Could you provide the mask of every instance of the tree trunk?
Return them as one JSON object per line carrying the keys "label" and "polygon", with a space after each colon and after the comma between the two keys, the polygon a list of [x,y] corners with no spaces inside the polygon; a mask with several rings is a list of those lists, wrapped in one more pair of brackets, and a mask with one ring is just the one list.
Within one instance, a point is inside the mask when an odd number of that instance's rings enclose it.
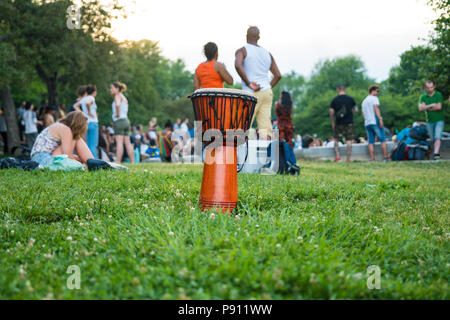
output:
{"label": "tree trunk", "polygon": [[7,127],[7,133],[9,152],[11,153],[12,148],[20,145],[20,141],[18,124],[17,119],[16,112],[13,100],[10,91],[8,87],[2,87],[2,100],[4,108],[4,114]]}
{"label": "tree trunk", "polygon": [[49,78],[47,82],[48,98],[48,105],[57,107],[58,105],[58,94],[57,90],[58,78],[57,74],[55,73],[54,77]]}
{"label": "tree trunk", "polygon": [[46,83],[48,94],[48,106],[53,106],[57,107],[58,105],[58,95],[57,88],[59,77],[57,72],[54,72],[53,75],[49,76],[42,66],[40,64],[36,64],[35,67],[38,74],[42,80]]}

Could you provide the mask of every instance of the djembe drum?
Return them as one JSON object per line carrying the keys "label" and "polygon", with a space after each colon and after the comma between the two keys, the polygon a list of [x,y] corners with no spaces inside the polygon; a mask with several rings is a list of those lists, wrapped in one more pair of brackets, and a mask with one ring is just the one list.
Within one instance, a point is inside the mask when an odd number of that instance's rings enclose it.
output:
{"label": "djembe drum", "polygon": [[[257,100],[252,94],[240,90],[228,89],[215,89],[201,89],[194,92],[190,97],[193,103],[195,117],[196,121],[201,121],[202,125],[202,136],[209,130],[218,130],[223,137],[223,141],[213,149],[206,152],[205,160],[199,204],[202,211],[213,208],[217,208],[223,212],[231,212],[236,208],[238,199],[237,192],[237,157],[236,146],[243,141],[239,135],[243,136],[250,126]],[[214,141],[209,142],[203,142],[206,147]]]}

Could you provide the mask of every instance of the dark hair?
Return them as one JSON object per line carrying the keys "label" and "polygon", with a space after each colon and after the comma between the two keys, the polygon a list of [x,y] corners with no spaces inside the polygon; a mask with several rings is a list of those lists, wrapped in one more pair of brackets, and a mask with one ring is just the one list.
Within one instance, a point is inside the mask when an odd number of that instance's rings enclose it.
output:
{"label": "dark hair", "polygon": [[302,148],[306,148],[305,149],[309,148],[309,147],[314,140],[313,136],[307,135],[303,138],[302,143]]}
{"label": "dark hair", "polygon": [[346,88],[347,87],[343,84],[339,84],[336,88],[336,90],[340,91],[344,91]]}
{"label": "dark hair", "polygon": [[285,111],[289,111],[289,113],[292,109],[292,100],[290,95],[289,92],[285,91],[282,91],[281,96],[281,104],[283,107]]}
{"label": "dark hair", "polygon": [[170,120],[166,120],[168,121],[165,123],[165,128],[169,128],[169,129],[173,130],[173,126],[171,121]]}
{"label": "dark hair", "polygon": [[30,110],[32,105],[34,104],[31,102],[26,102],[24,109],[26,110]]}
{"label": "dark hair", "polygon": [[86,92],[89,96],[90,95],[95,92],[97,91],[97,89],[95,85],[87,85],[86,88]]}
{"label": "dark hair", "polygon": [[119,92],[122,93],[126,92],[127,88],[127,86],[123,83],[116,81],[117,82],[113,82],[113,86],[118,89],[119,89]]}
{"label": "dark hair", "polygon": [[212,60],[215,58],[218,51],[218,48],[216,44],[212,42],[208,42],[204,47],[204,53],[208,61]]}
{"label": "dark hair", "polygon": [[369,87],[369,93],[371,93],[376,90],[379,90],[379,86],[377,85],[373,85]]}
{"label": "dark hair", "polygon": [[87,86],[83,85],[79,87],[78,87],[77,91],[77,95],[81,97],[85,95],[84,94],[86,93],[86,90]]}
{"label": "dark hair", "polygon": [[433,85],[434,87],[435,83],[431,80],[427,80],[424,84],[424,86],[429,85]]}

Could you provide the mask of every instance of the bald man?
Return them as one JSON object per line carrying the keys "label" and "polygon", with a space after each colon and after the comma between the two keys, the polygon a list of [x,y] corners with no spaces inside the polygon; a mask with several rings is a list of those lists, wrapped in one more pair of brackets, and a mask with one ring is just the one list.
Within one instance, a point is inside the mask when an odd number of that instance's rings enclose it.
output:
{"label": "bald man", "polygon": [[[236,51],[235,68],[242,80],[242,84],[243,90],[253,93],[258,100],[252,122],[256,119],[261,139],[270,139],[272,131],[271,114],[273,95],[272,90],[281,79],[281,75],[277,65],[272,55],[265,49],[259,46],[258,42],[260,38],[260,32],[258,28],[253,26],[247,30],[247,44],[243,47]],[[273,75],[272,81],[269,78],[269,70]]]}

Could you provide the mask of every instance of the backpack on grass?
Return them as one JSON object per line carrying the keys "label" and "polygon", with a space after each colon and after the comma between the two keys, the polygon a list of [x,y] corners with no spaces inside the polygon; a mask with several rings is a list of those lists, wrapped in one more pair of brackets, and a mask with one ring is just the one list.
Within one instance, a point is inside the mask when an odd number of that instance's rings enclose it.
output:
{"label": "backpack on grass", "polygon": [[428,146],[416,144],[412,145],[408,145],[408,160],[414,160],[421,161],[425,160],[425,156],[427,151],[429,150]]}
{"label": "backpack on grass", "polygon": [[[293,175],[300,175],[301,170],[297,163],[295,155],[290,145],[283,141],[277,142],[272,142],[267,149],[267,157],[272,158],[271,151],[277,147],[279,147],[278,168],[278,174]],[[272,161],[276,161],[276,159]]]}

